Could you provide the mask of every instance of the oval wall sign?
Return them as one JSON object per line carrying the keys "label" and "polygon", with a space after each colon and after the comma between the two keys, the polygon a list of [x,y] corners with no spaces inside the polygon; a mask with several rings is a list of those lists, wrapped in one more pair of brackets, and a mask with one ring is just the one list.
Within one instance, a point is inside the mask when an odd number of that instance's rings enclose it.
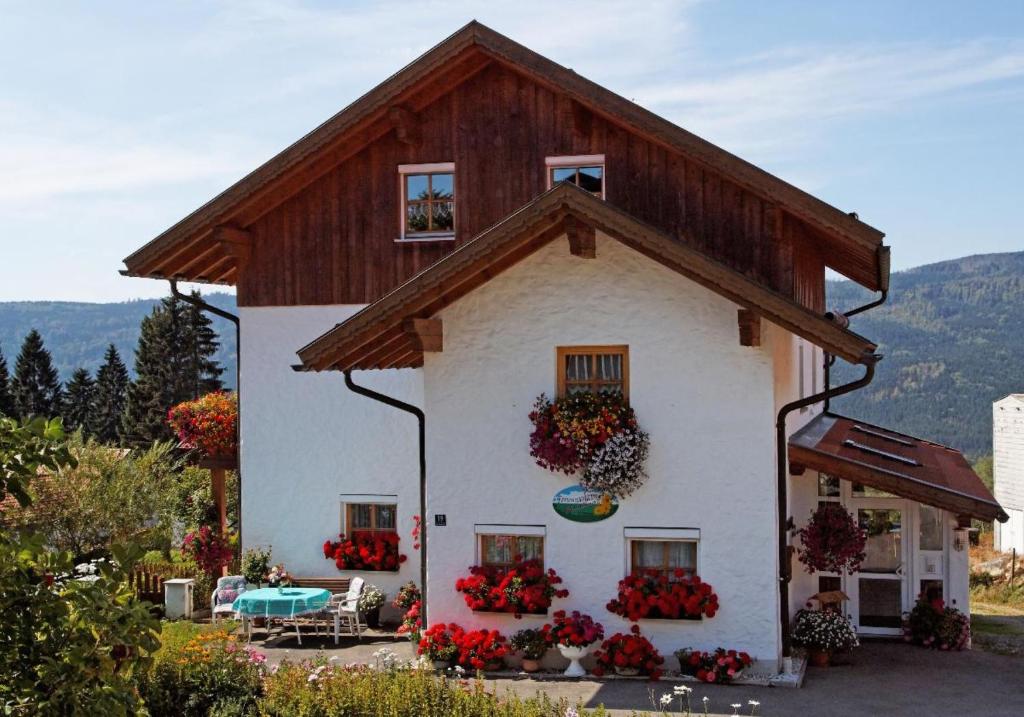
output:
{"label": "oval wall sign", "polygon": [[578,522],[594,522],[606,519],[615,514],[619,506],[617,500],[610,495],[597,490],[588,490],[578,485],[573,485],[561,490],[553,497],[552,504],[556,513],[567,519]]}

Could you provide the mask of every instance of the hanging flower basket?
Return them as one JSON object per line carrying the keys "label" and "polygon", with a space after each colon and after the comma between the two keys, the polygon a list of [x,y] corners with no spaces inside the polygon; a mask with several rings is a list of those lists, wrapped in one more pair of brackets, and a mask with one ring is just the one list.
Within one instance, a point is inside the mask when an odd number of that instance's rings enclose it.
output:
{"label": "hanging flower basket", "polygon": [[578,476],[579,484],[585,488],[604,492],[618,498],[629,496],[647,480],[645,465],[649,449],[649,436],[640,429],[634,412],[620,393],[599,393],[584,392],[567,395],[552,402],[543,394],[538,397],[529,416],[534,428],[530,438],[530,451],[538,465],[552,471]]}
{"label": "hanging flower basket", "polygon": [[798,558],[805,566],[806,571],[812,574],[817,571],[854,574],[866,557],[865,551],[866,539],[865,532],[858,526],[853,517],[841,504],[833,502],[824,502],[814,511],[808,524],[797,532],[802,544]]}
{"label": "hanging flower basket", "polygon": [[222,458],[234,456],[237,451],[237,433],[238,411],[237,394],[221,391],[217,391],[205,395],[195,400],[181,403],[171,408],[168,413],[168,422],[177,435],[182,448],[199,451],[206,458]]}

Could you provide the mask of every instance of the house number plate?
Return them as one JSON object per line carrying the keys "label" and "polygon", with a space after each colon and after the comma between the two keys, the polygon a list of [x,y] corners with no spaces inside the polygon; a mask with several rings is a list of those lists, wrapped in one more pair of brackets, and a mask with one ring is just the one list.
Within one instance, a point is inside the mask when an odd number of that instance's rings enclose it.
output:
{"label": "house number plate", "polygon": [[566,519],[577,522],[594,522],[606,519],[615,514],[618,508],[618,501],[611,496],[600,491],[588,490],[578,485],[565,488],[557,493],[553,498],[552,503],[555,512]]}

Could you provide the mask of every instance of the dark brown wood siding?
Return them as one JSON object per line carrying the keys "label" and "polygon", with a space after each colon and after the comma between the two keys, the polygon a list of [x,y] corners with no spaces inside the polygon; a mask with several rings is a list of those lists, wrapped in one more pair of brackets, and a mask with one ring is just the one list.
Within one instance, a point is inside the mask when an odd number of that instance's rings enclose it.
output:
{"label": "dark brown wood siding", "polygon": [[[420,112],[422,141],[416,146],[400,142],[394,132],[373,143],[252,224],[252,254],[238,283],[240,305],[367,304],[546,190],[545,156],[603,154],[606,158],[606,199],[638,218],[664,230],[764,284],[815,309],[823,309],[824,266],[810,236],[797,221],[769,203],[682,156],[633,134],[496,62]],[[456,165],[456,241],[398,244],[400,209],[399,164],[455,161]]]}

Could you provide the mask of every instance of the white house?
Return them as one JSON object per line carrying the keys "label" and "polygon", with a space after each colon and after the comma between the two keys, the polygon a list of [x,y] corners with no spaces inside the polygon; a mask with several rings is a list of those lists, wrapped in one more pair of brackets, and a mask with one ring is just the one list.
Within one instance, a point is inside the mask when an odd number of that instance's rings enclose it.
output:
{"label": "white house", "polygon": [[1011,394],[993,403],[993,472],[995,497],[1004,508],[1009,517],[1007,522],[995,525],[995,549],[1007,552],[1016,550],[1018,554],[1024,554],[1024,394]]}
{"label": "white house", "polygon": [[[920,591],[968,609],[965,521],[1001,517],[1003,512],[957,451],[828,412],[828,398],[868,384],[879,358],[874,342],[851,331],[843,314],[824,312],[826,266],[885,296],[889,257],[882,233],[474,21],[126,259],[127,274],[236,285],[240,309],[242,544],[272,545],[275,559],[300,576],[361,575],[393,594],[404,582],[424,580],[428,621],[495,627],[507,633],[547,618],[471,611],[453,584],[474,565],[503,563],[512,550],[537,556],[558,572],[570,594],[551,607],[588,612],[611,632],[629,628],[625,619],[606,610],[620,580],[634,570],[680,568],[712,585],[721,607],[703,620],[641,620],[641,629],[666,656],[681,647],[742,649],[773,665],[788,651],[788,620],[818,590],[842,588],[861,634],[893,634]],[[539,394],[557,395],[571,389],[622,390],[651,440],[644,485],[592,522],[571,521],[553,508],[553,499],[576,480],[540,468],[530,454],[530,409]],[[794,534],[820,502],[840,502],[868,529],[868,558],[855,575],[807,575],[793,556]],[[339,571],[320,546],[355,529],[397,533],[405,560],[395,572]],[[829,386],[827,366],[836,359],[858,364],[865,378],[845,387]],[[426,541],[415,549],[411,530],[422,514]]]}

